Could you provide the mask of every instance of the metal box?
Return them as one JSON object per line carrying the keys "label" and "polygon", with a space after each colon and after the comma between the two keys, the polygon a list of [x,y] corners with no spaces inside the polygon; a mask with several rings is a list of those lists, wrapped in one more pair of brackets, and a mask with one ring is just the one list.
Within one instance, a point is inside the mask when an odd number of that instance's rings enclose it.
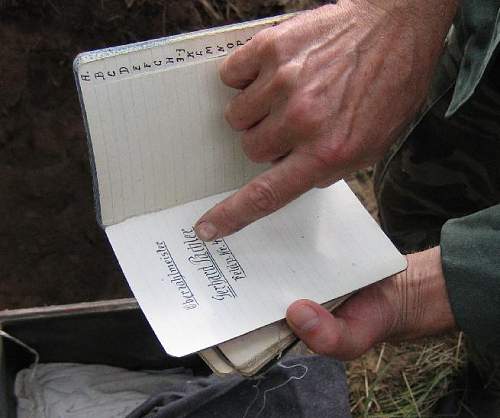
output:
{"label": "metal box", "polygon": [[[41,363],[62,362],[69,362],[87,364],[104,364],[133,370],[144,369],[163,369],[182,366],[192,368],[196,374],[208,375],[210,371],[197,355],[193,355],[181,358],[174,358],[167,355],[157,339],[134,299],[117,300],[16,310],[0,311],[0,329],[17,338],[38,351]],[[34,356],[25,349],[11,341],[0,337],[0,418],[16,418],[16,401],[14,395],[14,383],[17,372],[31,364]]]}

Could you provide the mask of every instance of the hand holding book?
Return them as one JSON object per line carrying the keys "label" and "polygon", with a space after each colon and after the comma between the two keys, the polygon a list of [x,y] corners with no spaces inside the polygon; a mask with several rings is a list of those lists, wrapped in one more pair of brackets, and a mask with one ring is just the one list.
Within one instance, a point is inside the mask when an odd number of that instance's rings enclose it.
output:
{"label": "hand holding book", "polygon": [[456,326],[448,297],[442,269],[439,246],[419,253],[408,255],[408,269],[383,281],[363,289],[349,299],[332,314],[319,305],[309,301],[297,301],[288,308],[287,315],[288,323],[296,335],[300,338],[315,352],[329,355],[342,360],[351,360],[358,357],[378,343],[386,341],[396,341],[411,340],[427,336],[442,334],[453,330]]}
{"label": "hand holding book", "polygon": [[207,240],[228,235],[282,207],[311,188],[329,185],[355,170],[371,165],[379,160],[411,121],[425,99],[435,65],[444,45],[444,40],[455,13],[456,0],[367,1],[349,1],[345,0],[303,13],[257,34],[252,40],[230,55],[221,67],[221,78],[230,87],[241,90],[230,102],[226,109],[226,118],[234,129],[242,131],[242,147],[248,157],[255,162],[275,162],[274,166],[241,188],[238,192],[203,215],[195,227],[200,238]]}
{"label": "hand holding book", "polygon": [[[215,370],[225,373],[253,374],[295,340],[284,320],[286,308],[295,300],[305,298],[332,307],[347,295],[404,269],[407,263],[343,181],[321,190],[314,189],[272,214],[250,225],[241,233],[207,242],[201,241],[192,228],[195,219],[239,188],[265,173],[280,173],[290,183],[301,183],[301,162],[292,173],[281,172],[279,164],[267,172],[268,164],[257,164],[247,159],[234,133],[223,119],[223,107],[235,92],[220,81],[218,69],[227,53],[250,44],[256,33],[286,19],[284,16],[82,54],[75,60],[75,69],[90,143],[98,218],[107,235],[134,294],[165,350],[176,357],[199,352]],[[262,204],[266,207],[276,196],[247,207],[249,217]]]}

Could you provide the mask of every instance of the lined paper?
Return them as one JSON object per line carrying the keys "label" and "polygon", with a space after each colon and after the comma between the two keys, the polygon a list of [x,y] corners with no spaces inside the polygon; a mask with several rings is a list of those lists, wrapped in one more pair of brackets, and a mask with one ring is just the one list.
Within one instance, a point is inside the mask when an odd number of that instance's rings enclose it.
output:
{"label": "lined paper", "polygon": [[85,54],[75,61],[76,73],[79,84],[94,161],[100,222],[105,226],[120,222],[130,217],[163,209],[240,187],[257,174],[266,169],[267,165],[256,165],[245,158],[241,148],[238,134],[231,130],[223,117],[225,105],[236,91],[223,85],[218,74],[218,65],[227,54],[250,39],[257,31],[283,18],[276,18],[214,31],[203,35],[180,37]]}

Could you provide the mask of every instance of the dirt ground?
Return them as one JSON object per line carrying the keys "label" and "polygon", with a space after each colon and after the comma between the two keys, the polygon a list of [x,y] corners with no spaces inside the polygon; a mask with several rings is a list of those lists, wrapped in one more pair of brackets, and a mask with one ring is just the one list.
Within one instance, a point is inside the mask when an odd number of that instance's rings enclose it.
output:
{"label": "dirt ground", "polygon": [[309,1],[264,0],[260,1],[156,0],[24,0],[0,0],[0,198],[0,309],[78,302],[131,296],[129,290],[102,231],[96,224],[85,135],[72,72],[72,60],[79,52],[137,41],[248,19],[272,15],[313,4]]}

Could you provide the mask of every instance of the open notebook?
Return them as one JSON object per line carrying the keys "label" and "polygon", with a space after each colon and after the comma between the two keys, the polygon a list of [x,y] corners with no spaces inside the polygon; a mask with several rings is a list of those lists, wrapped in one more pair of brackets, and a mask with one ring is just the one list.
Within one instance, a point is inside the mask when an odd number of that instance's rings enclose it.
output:
{"label": "open notebook", "polygon": [[224,106],[235,91],[224,86],[217,75],[220,62],[231,51],[244,44],[258,31],[288,17],[284,16],[81,54],[75,59],[74,68],[91,149],[97,216],[107,235],[130,286],[159,340],[169,355],[182,356],[197,352],[219,373],[253,374],[295,340],[283,320],[287,306],[298,298],[308,298],[331,308],[345,296],[405,268],[405,258],[400,255],[343,181],[325,189],[310,191],[284,208],[229,237],[205,244],[195,236],[192,225],[205,211],[268,167],[251,163],[242,152],[237,135],[226,124],[223,117]]}

